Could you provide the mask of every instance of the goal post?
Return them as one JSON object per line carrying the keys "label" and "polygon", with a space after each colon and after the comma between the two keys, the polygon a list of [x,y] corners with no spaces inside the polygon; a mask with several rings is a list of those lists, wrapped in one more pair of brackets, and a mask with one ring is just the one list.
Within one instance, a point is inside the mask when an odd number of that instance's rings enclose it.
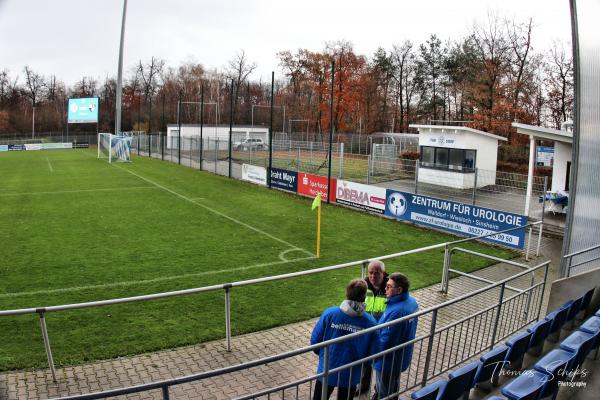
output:
{"label": "goal post", "polygon": [[116,162],[131,162],[131,148],[132,138],[129,136],[119,136],[108,133],[99,133],[98,138],[98,158],[108,159],[109,163]]}

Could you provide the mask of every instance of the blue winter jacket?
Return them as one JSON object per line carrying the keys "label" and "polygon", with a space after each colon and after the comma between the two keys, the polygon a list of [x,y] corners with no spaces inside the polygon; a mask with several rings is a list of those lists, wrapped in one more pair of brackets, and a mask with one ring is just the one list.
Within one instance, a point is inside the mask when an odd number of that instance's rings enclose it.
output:
{"label": "blue winter jacket", "polygon": [[[378,345],[377,352],[386,350],[416,338],[417,318],[413,318],[407,321],[382,329],[378,330]],[[413,345],[411,344],[375,360],[373,368],[378,371],[388,374],[398,374],[402,371],[405,371],[410,366],[413,349]],[[386,310],[377,324],[383,324],[417,312],[418,306],[416,299],[407,292],[388,299]]]}
{"label": "blue winter jacket", "polygon": [[[310,341],[311,345],[360,331],[376,325],[376,321],[370,314],[365,312],[360,316],[353,317],[346,315],[339,307],[335,306],[327,309],[321,316],[313,330]],[[372,354],[377,342],[377,333],[373,332],[348,340],[330,346],[329,359],[329,370],[333,369],[358,360]],[[339,387],[352,387],[359,384],[361,375],[361,365],[351,367],[352,372],[350,375],[350,367],[328,377],[328,385]],[[317,373],[323,372],[323,361],[325,348],[321,348],[319,352],[319,360]],[[322,382],[322,376],[318,379]]]}

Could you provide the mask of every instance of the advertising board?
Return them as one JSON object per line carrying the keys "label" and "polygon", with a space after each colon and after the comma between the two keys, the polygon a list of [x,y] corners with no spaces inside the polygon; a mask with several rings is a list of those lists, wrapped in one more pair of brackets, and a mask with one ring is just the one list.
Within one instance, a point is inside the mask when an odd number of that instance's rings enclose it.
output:
{"label": "advertising board", "polygon": [[[385,215],[397,219],[404,220],[458,234],[472,237],[496,232],[528,224],[526,216],[450,201],[388,189],[385,210]],[[525,229],[519,229],[511,232],[495,235],[485,239],[491,242],[518,249],[523,249],[525,240]]]}
{"label": "advertising board", "polygon": [[386,189],[384,188],[361,184],[343,180],[337,180],[336,198],[336,202],[368,211],[384,214],[385,210],[386,196]]}
{"label": "advertising board", "polygon": [[547,166],[549,167],[553,165],[554,155],[554,147],[538,146],[536,148],[536,166]]}
{"label": "advertising board", "polygon": [[267,182],[266,180],[267,176],[266,168],[262,167],[248,164],[242,164],[242,180],[248,181],[257,184],[261,185],[266,186]]}
{"label": "advertising board", "polygon": [[73,98],[68,100],[68,116],[67,114],[68,123],[98,123],[98,114],[99,104],[97,96],[92,98]]}
{"label": "advertising board", "polygon": [[[314,198],[320,192],[323,201],[327,201],[327,192],[328,190],[327,177],[318,175],[310,174],[302,172],[298,172],[298,188],[297,193]],[[336,179],[332,177],[331,182],[332,186],[330,190],[331,196],[331,200],[329,201],[335,202],[336,198]]]}
{"label": "advertising board", "polygon": [[73,143],[69,142],[67,143],[43,143],[42,145],[42,149],[48,150],[49,149],[68,149],[73,148]]}
{"label": "advertising board", "polygon": [[34,144],[25,144],[25,150],[41,150],[42,148],[42,144],[40,143],[36,143]]}
{"label": "advertising board", "polygon": [[8,145],[0,145],[0,152],[7,152],[8,150]]}
{"label": "advertising board", "polygon": [[25,146],[22,144],[9,144],[8,147],[8,151],[20,151],[25,150]]}
{"label": "advertising board", "polygon": [[270,172],[271,186],[272,187],[279,189],[296,193],[298,189],[298,173],[295,171],[291,171],[283,169],[275,168],[271,168]]}

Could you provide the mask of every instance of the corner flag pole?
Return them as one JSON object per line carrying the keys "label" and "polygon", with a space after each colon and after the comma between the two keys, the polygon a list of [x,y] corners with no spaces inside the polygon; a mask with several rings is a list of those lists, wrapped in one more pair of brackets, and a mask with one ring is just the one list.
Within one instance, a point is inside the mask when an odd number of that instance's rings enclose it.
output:
{"label": "corner flag pole", "polygon": [[320,257],[320,239],[321,233],[320,235],[321,219],[321,194],[319,193],[314,199],[312,205],[312,211],[313,209],[318,208],[317,234],[317,238],[316,253],[317,258]]}

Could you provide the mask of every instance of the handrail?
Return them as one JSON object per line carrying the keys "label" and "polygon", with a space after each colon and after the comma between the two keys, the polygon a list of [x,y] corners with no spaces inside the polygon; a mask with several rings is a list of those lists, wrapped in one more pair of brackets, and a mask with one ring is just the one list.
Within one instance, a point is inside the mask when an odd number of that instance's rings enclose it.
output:
{"label": "handrail", "polygon": [[586,252],[600,248],[600,244],[596,245],[595,245],[586,249],[581,250],[568,254],[562,257],[565,258],[572,257]]}
{"label": "handrail", "polygon": [[[550,264],[549,260],[531,268],[531,271],[525,271],[469,293],[417,312],[395,320],[346,335],[328,340],[320,343],[269,356],[235,365],[175,378],[117,389],[112,389],[105,391],[64,397],[60,399],[81,400],[115,396],[162,388],[230,373],[281,360],[323,348],[398,324],[423,315],[436,312],[440,309],[475,296],[495,288],[505,286],[507,282],[511,281],[538,269],[545,268]],[[425,334],[406,342],[341,367],[336,368],[329,371],[331,373],[359,364],[367,360],[372,360],[393,352],[427,337],[431,334]],[[297,382],[306,382],[312,378],[305,378]],[[528,289],[533,290],[541,285],[537,284]],[[440,332],[448,327],[444,327],[436,332]],[[504,299],[501,304],[511,299]]]}

